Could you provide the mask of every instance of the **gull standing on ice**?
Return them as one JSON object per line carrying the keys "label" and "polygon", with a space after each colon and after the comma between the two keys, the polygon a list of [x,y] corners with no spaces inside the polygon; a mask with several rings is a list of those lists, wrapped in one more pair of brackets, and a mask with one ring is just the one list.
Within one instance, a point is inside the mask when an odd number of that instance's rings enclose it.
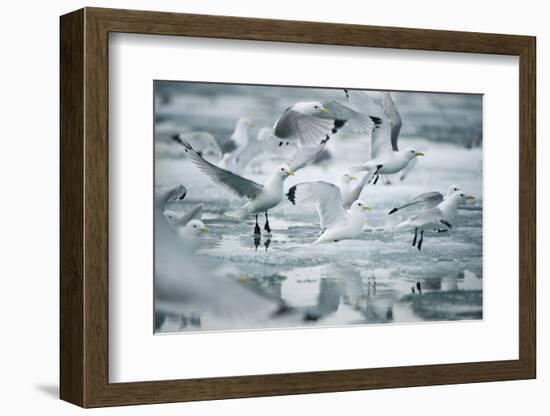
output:
{"label": "gull standing on ice", "polygon": [[265,223],[264,228],[269,234],[271,231],[268,218],[268,210],[276,206],[281,202],[283,195],[283,184],[286,179],[295,174],[288,165],[282,165],[277,168],[266,182],[262,185],[214,165],[204,159],[194,151],[191,145],[185,141],[180,141],[194,165],[202,171],[218,184],[224,186],[238,196],[247,198],[248,202],[240,208],[225,214],[238,218],[244,218],[251,214],[256,214],[256,222],[254,234],[261,234],[258,222],[258,213],[265,213]]}
{"label": "gull standing on ice", "polygon": [[[445,195],[437,191],[423,193],[415,197],[413,200],[399,205],[390,210],[388,214],[391,215],[400,210],[414,206],[421,206],[425,208],[432,208],[436,206],[446,198],[455,192],[462,189],[457,185],[451,185]],[[449,219],[450,224],[455,220],[454,219]]]}
{"label": "gull standing on ice", "polygon": [[355,238],[362,232],[365,220],[365,211],[371,211],[364,200],[355,200],[347,212],[344,208],[340,190],[336,185],[325,182],[319,181],[317,182],[306,182],[298,184],[290,188],[287,196],[290,202],[294,205],[299,204],[312,205],[316,207],[319,215],[322,233],[319,237],[313,244],[318,244],[328,242],[337,242],[341,240]]}
{"label": "gull standing on ice", "polygon": [[[395,229],[414,228],[414,236],[412,245],[417,247],[421,251],[425,230],[432,230],[438,232],[445,232],[450,230],[454,225],[448,220],[456,218],[458,205],[468,200],[475,200],[474,196],[466,196],[462,190],[457,190],[447,197],[435,207],[425,211],[397,225]],[[418,240],[418,231],[420,231],[420,237]]]}
{"label": "gull standing on ice", "polygon": [[[401,117],[393,100],[389,92],[383,92],[380,118],[373,128],[371,134],[370,152],[369,159],[365,164],[351,168],[353,172],[368,171],[376,184],[380,174],[384,175],[397,173],[403,170],[414,160],[419,156],[424,156],[424,153],[417,151],[410,147],[400,151],[398,145],[398,140],[402,125]],[[366,114],[372,114],[378,104],[368,95],[362,91],[349,91],[348,94],[350,106],[358,111],[362,111]]]}

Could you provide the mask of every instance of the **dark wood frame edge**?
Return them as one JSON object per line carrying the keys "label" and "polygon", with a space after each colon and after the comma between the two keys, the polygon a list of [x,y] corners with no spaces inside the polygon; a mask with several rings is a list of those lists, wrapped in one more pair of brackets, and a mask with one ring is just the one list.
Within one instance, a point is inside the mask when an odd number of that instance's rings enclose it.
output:
{"label": "dark wood frame edge", "polygon": [[[536,77],[536,41],[534,37],[524,36],[288,21],[94,8],[85,8],[62,16],[60,20],[60,190],[60,398],[83,407],[91,407],[311,393],[524,379],[536,378]],[[517,55],[520,63],[520,276],[519,360],[282,374],[126,383],[108,383],[108,32],[117,32],[326,44],[494,54]]]}

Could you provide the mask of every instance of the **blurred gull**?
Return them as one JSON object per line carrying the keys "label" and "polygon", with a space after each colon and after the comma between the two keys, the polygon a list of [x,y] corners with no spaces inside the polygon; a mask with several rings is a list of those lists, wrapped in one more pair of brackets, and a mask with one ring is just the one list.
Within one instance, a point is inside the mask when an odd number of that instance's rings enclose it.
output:
{"label": "blurred gull", "polygon": [[287,197],[293,205],[299,204],[312,205],[316,207],[319,215],[322,234],[313,244],[329,242],[336,242],[346,239],[352,239],[358,236],[361,232],[363,228],[365,219],[365,211],[371,210],[363,200],[355,200],[347,212],[344,208],[340,190],[336,185],[325,182],[319,181],[317,182],[307,182],[298,184],[290,188]]}
{"label": "blurred gull", "polygon": [[267,232],[271,233],[268,217],[268,210],[276,206],[281,202],[283,195],[283,184],[286,178],[295,174],[288,165],[282,165],[278,167],[264,185],[255,182],[216,166],[210,163],[197,154],[189,143],[180,140],[190,158],[194,165],[210,177],[216,183],[225,187],[232,192],[241,197],[247,198],[248,202],[243,206],[235,211],[227,212],[226,215],[238,218],[244,218],[250,214],[256,214],[256,223],[254,231],[256,235],[261,233],[258,223],[258,213],[264,212],[266,221],[264,227]]}
{"label": "blurred gull", "polygon": [[198,204],[192,207],[186,212],[178,212],[166,210],[167,204],[175,202],[181,202],[185,197],[187,193],[187,189],[182,184],[166,191],[159,196],[157,203],[158,210],[161,210],[166,220],[179,237],[182,243],[182,247],[186,253],[192,253],[196,251],[200,243],[200,234],[209,230],[200,219],[202,211],[202,204]]}
{"label": "blurred gull", "polygon": [[213,155],[218,159],[222,158],[222,150],[217,141],[213,135],[207,132],[198,131],[200,132],[186,132],[178,134],[177,137],[182,140],[189,142],[196,150],[200,155],[207,158],[212,155]]}
{"label": "blurred gull", "polygon": [[321,155],[330,136],[327,136],[314,144],[308,145],[293,146],[296,150],[290,155],[287,154],[286,147],[282,148],[277,145],[273,140],[268,140],[272,135],[272,130],[264,126],[258,133],[258,137],[249,141],[249,143],[238,157],[235,169],[237,173],[242,172],[251,161],[260,157],[264,160],[271,159],[277,159],[281,160],[288,165],[293,172],[295,172],[313,162]]}
{"label": "blurred gull", "polygon": [[162,210],[164,215],[171,226],[176,228],[179,226],[185,226],[191,219],[201,219],[203,206],[202,204],[197,204],[192,206],[185,211],[179,210],[168,209],[169,204],[172,208],[175,203],[181,203],[185,198],[187,194],[187,189],[183,184],[170,189],[161,196]]}
{"label": "blurred gull", "polygon": [[155,319],[158,327],[166,315],[178,316],[197,313],[219,318],[225,321],[252,322],[262,322],[268,320],[279,308],[278,302],[264,297],[231,279],[232,274],[227,275],[225,266],[213,270],[211,264],[200,259],[186,254],[186,249],[182,242],[170,229],[161,209],[162,201],[157,200],[155,214],[155,314],[161,319]]}
{"label": "blurred gull", "polygon": [[[462,190],[457,190],[447,197],[435,207],[427,210],[397,225],[395,229],[414,228],[414,236],[412,245],[417,246],[418,250],[421,250],[425,230],[432,230],[436,232],[445,232],[450,230],[454,226],[450,221],[456,219],[458,205],[468,200],[475,200],[474,196],[466,196]],[[420,239],[417,240],[419,229],[420,231]]]}
{"label": "blurred gull", "polygon": [[363,91],[349,91],[348,94],[350,106],[358,111],[362,111],[366,114],[370,115],[377,111],[375,107],[378,107],[379,120],[375,124],[372,130],[371,135],[370,152],[369,159],[365,164],[351,168],[353,172],[365,171],[369,172],[374,180],[374,185],[377,182],[380,174],[392,174],[397,173],[405,169],[415,158],[424,154],[412,148],[407,148],[400,151],[398,145],[398,140],[402,125],[401,117],[389,92],[382,92],[381,105]]}
{"label": "blurred gull", "polygon": [[[248,117],[241,117],[236,123],[233,131],[229,139],[229,143],[233,146],[232,150],[223,154],[219,166],[227,170],[234,171],[236,166],[237,159],[249,143],[249,129],[255,126]],[[192,142],[189,143],[197,150]]]}

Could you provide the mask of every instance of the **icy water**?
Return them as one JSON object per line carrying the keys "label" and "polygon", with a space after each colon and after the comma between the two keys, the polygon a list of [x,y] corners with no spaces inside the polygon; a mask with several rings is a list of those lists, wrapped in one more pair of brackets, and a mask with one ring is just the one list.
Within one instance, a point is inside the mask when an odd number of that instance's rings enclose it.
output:
{"label": "icy water", "polygon": [[[236,322],[221,329],[239,330],[258,328],[281,328],[482,319],[482,152],[480,147],[469,149],[461,143],[433,141],[427,135],[405,135],[400,142],[401,147],[410,145],[427,154],[403,182],[391,177],[392,184],[367,185],[361,196],[371,207],[364,232],[357,239],[312,246],[319,233],[318,217],[314,209],[292,205],[286,200],[270,212],[271,237],[253,238],[254,218],[238,221],[225,216],[224,212],[239,207],[243,202],[215,184],[185,159],[157,155],[155,185],[158,190],[184,183],[188,190],[185,202],[169,208],[176,210],[198,203],[204,204],[203,220],[210,230],[203,239],[196,255],[211,262],[214,267],[229,263],[239,270],[239,283],[272,298],[280,299],[287,312],[257,326]],[[408,216],[402,214],[388,215],[388,211],[400,202],[408,200],[423,192],[437,190],[444,193],[451,184],[456,184],[478,200],[459,210],[457,224],[447,233],[426,233],[421,252],[411,245],[413,234],[411,230],[393,231],[394,226]],[[302,170],[285,182],[285,192],[294,184],[305,181],[320,180],[336,183],[338,173],[364,160],[364,138],[335,138],[331,144],[331,160]],[[220,330],[208,317],[198,315],[166,319],[159,332]],[[247,170],[243,175],[261,184],[270,174],[275,163],[261,165],[261,172]],[[157,137],[166,137],[174,127],[169,113],[156,125],[165,127]],[[225,122],[210,119],[206,125],[228,132]],[[409,113],[417,123],[425,116],[415,116],[412,106],[410,112],[403,111],[404,126]],[[264,218],[260,215],[260,224],[263,229]]]}

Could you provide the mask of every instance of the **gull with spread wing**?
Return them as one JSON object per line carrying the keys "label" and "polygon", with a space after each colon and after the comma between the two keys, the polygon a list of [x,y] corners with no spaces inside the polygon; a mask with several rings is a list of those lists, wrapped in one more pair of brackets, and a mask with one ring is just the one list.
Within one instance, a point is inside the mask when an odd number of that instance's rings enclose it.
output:
{"label": "gull with spread wing", "polygon": [[[445,195],[437,191],[423,193],[417,196],[412,200],[401,204],[397,206],[390,210],[388,214],[390,215],[401,210],[412,207],[421,207],[425,209],[434,207],[441,203],[444,199],[452,194],[457,191],[462,189],[457,185],[451,185]],[[449,220],[449,222],[453,222],[454,218]]]}
{"label": "gull with spread wing", "polygon": [[283,195],[283,186],[285,179],[295,174],[288,165],[282,165],[278,167],[264,184],[260,184],[224,169],[218,167],[207,161],[195,152],[190,144],[182,140],[178,141],[183,145],[187,154],[194,165],[207,175],[216,183],[226,188],[238,196],[248,199],[245,205],[234,211],[227,212],[226,215],[238,218],[244,218],[251,214],[256,214],[256,222],[254,230],[254,234],[261,234],[258,222],[258,213],[265,213],[265,223],[264,228],[269,234],[271,230],[268,217],[268,210],[276,206],[281,202]]}
{"label": "gull with spread wing", "polygon": [[311,205],[316,207],[320,220],[320,226],[322,233],[319,237],[313,244],[317,244],[329,242],[336,242],[346,239],[355,239],[362,231],[365,220],[365,212],[370,210],[365,201],[361,200],[355,200],[348,211],[344,209],[340,190],[336,185],[321,181],[316,182],[306,182],[298,184],[290,188],[287,196],[290,202],[294,205],[298,204]]}
{"label": "gull with spread wing", "polygon": [[359,112],[370,115],[377,114],[379,121],[375,123],[371,133],[371,138],[369,160],[362,165],[353,167],[352,172],[366,171],[372,174],[369,183],[373,178],[376,185],[380,175],[394,174],[403,170],[414,160],[419,156],[424,156],[424,153],[416,151],[414,148],[407,148],[403,150],[399,150],[398,141],[402,125],[402,120],[398,110],[389,92],[383,92],[381,95],[381,105],[366,93],[362,91],[348,91],[349,106]]}
{"label": "gull with spread wing", "polygon": [[[412,245],[417,247],[420,252],[423,242],[425,230],[432,230],[436,232],[445,232],[454,227],[450,220],[455,220],[457,215],[458,205],[469,200],[475,200],[475,197],[466,195],[462,190],[457,190],[447,197],[435,207],[427,210],[397,225],[396,229],[410,228],[414,228],[414,236]],[[420,237],[418,240],[418,231],[420,231]]]}

